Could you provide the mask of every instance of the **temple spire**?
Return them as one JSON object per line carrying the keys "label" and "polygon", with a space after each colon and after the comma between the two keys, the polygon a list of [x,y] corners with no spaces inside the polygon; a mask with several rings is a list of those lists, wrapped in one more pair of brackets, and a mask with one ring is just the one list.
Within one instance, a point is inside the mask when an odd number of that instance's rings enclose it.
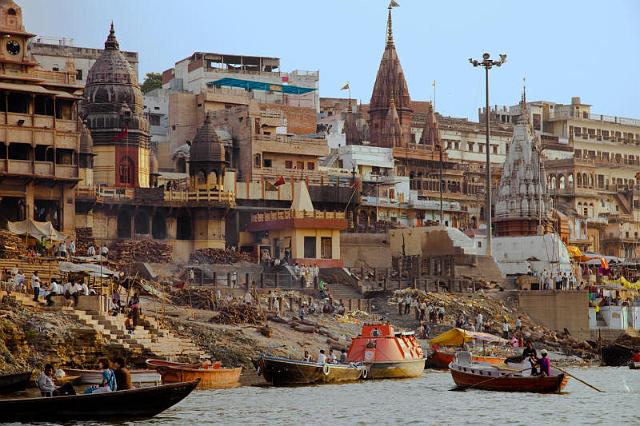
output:
{"label": "temple spire", "polygon": [[390,0],[390,2],[388,8],[388,12],[387,33],[387,43],[386,41],[387,46],[390,46],[394,44],[393,40],[392,19],[392,8],[397,7],[399,7],[399,4],[394,0]]}
{"label": "temple spire", "polygon": [[110,27],[110,29],[108,37],[105,43],[105,50],[119,50],[119,44],[116,38],[115,33],[114,24],[112,20]]}

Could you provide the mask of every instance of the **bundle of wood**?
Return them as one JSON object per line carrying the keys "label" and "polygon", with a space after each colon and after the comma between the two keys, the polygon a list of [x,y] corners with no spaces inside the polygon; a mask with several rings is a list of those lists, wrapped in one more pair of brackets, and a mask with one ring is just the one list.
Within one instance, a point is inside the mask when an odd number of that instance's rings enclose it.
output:
{"label": "bundle of wood", "polygon": [[99,248],[96,244],[96,242],[92,234],[92,228],[86,227],[81,228],[75,228],[76,238],[76,253],[81,256],[86,256],[88,248],[92,245],[95,249],[97,254],[99,252]]}
{"label": "bundle of wood", "polygon": [[190,263],[211,264],[232,264],[244,261],[249,262],[253,260],[249,254],[230,250],[208,248],[206,249],[200,249],[191,254],[190,259]]}
{"label": "bundle of wood", "polygon": [[16,258],[27,255],[26,247],[23,240],[17,235],[5,230],[0,230],[0,258]]}
{"label": "bundle of wood", "polygon": [[220,324],[242,324],[263,325],[266,319],[264,313],[259,310],[256,305],[241,303],[231,303],[220,306],[217,313],[209,321]]}
{"label": "bundle of wood", "polygon": [[186,288],[184,289],[176,289],[170,296],[172,303],[183,306],[187,306],[198,309],[210,310],[214,310],[216,306],[216,297],[213,289],[197,288]]}
{"label": "bundle of wood", "polygon": [[172,262],[172,250],[169,245],[153,240],[121,240],[114,243],[110,246],[109,258],[115,262],[120,263],[127,263],[133,261],[155,263],[168,263]]}

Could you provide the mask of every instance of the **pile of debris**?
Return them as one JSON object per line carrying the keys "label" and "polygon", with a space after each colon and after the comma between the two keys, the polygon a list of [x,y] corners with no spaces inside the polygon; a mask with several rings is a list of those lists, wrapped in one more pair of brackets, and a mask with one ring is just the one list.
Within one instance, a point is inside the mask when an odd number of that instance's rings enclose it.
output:
{"label": "pile of debris", "polygon": [[207,310],[215,310],[217,305],[216,295],[213,289],[197,288],[188,288],[184,289],[179,289],[170,294],[171,303],[182,306],[187,306],[198,309]]}
{"label": "pile of debris", "polygon": [[93,246],[97,254],[99,254],[100,248],[96,244],[95,238],[93,236],[92,228],[87,227],[75,228],[76,238],[76,253],[81,256],[86,256],[89,246]]}
{"label": "pile of debris", "polygon": [[172,250],[169,245],[153,240],[121,240],[115,242],[110,246],[109,259],[117,263],[129,263],[133,261],[156,263],[172,263]]}
{"label": "pile of debris", "polygon": [[18,258],[22,256],[26,256],[28,254],[26,250],[23,242],[20,237],[8,231],[4,230],[0,230],[0,257],[5,259],[10,258]]}
{"label": "pile of debris", "polygon": [[252,262],[253,260],[249,254],[241,252],[230,250],[208,248],[206,249],[200,249],[191,254],[190,259],[190,263],[211,264],[232,264],[244,261],[247,262]]}

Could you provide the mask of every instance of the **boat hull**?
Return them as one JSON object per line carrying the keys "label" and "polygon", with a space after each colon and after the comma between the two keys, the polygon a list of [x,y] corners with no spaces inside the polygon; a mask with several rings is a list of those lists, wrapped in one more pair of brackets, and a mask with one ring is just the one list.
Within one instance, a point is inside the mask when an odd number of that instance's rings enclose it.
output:
{"label": "boat hull", "polygon": [[629,364],[629,368],[632,369],[640,369],[640,362],[636,362],[632,361]]}
{"label": "boat hull", "polygon": [[[80,384],[99,385],[102,381],[102,370],[71,369],[65,368],[64,370],[67,376],[79,376],[78,383]],[[132,384],[160,384],[162,380],[160,374],[154,370],[149,369],[147,370],[130,370]]]}
{"label": "boat hull", "polygon": [[393,361],[368,363],[364,364],[368,367],[367,379],[390,379],[411,378],[420,377],[424,372],[424,366],[425,360],[421,358],[417,359],[404,361]]}
{"label": "boat hull", "polygon": [[239,381],[242,368],[195,369],[174,367],[160,367],[159,371],[162,377],[162,384],[176,383],[201,379],[197,389],[221,389],[237,387],[241,384]]}
{"label": "boat hull", "polygon": [[452,377],[456,385],[460,387],[491,391],[510,392],[551,393],[558,393],[565,387],[568,380],[568,376],[561,374],[549,377],[537,376],[526,376],[520,377],[516,376],[500,377],[495,378],[462,372],[454,369],[450,369]]}
{"label": "boat hull", "polygon": [[25,390],[30,380],[31,376],[31,372],[24,372],[20,373],[10,374],[0,376],[0,393],[11,393],[20,391]]}
{"label": "boat hull", "polygon": [[258,360],[259,371],[263,376],[267,382],[275,386],[289,386],[352,382],[360,380],[363,377],[364,367],[358,367],[350,365],[336,364],[329,364],[321,365],[314,363],[274,357],[263,357]]}
{"label": "boat hull", "polygon": [[[449,364],[454,361],[455,354],[441,351],[435,351],[427,357],[425,364],[425,368],[436,369],[440,369],[445,370],[449,368]],[[472,359],[475,362],[483,362],[493,364],[499,364],[504,362],[505,358],[494,357],[486,356],[473,356]]]}
{"label": "boat hull", "polygon": [[166,410],[179,402],[189,395],[197,387],[197,381],[187,383],[183,383],[97,394],[35,398],[7,399],[0,401],[0,422],[29,422],[44,421],[49,422],[72,421],[103,420],[113,419],[121,422],[136,419],[145,419],[150,418]]}

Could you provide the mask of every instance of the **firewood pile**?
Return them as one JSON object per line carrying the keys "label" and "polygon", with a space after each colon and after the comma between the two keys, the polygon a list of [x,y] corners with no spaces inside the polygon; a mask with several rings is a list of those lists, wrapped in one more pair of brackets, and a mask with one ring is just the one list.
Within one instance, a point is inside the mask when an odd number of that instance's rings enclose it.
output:
{"label": "firewood pile", "polygon": [[155,263],[168,263],[172,262],[172,250],[170,246],[166,244],[152,240],[121,240],[112,244],[109,249],[109,259],[117,263],[128,263],[132,261]]}
{"label": "firewood pile", "polygon": [[265,321],[265,316],[255,305],[235,302],[221,305],[217,312],[210,320],[210,322],[221,324],[241,324],[262,325]]}
{"label": "firewood pile", "polygon": [[23,242],[20,237],[8,231],[4,230],[0,230],[0,258],[16,258],[27,255],[27,252]]}
{"label": "firewood pile", "polygon": [[100,249],[96,244],[96,242],[92,234],[92,228],[88,228],[76,228],[76,252],[78,255],[85,256],[89,247],[89,246],[93,245],[97,253],[99,253]]}
{"label": "firewood pile", "polygon": [[232,264],[244,261],[249,262],[254,261],[249,254],[230,250],[208,248],[206,249],[200,249],[191,254],[190,259],[190,263],[211,264]]}
{"label": "firewood pile", "polygon": [[182,306],[187,306],[198,309],[209,310],[214,310],[216,307],[216,298],[214,290],[201,288],[187,288],[173,291],[170,296],[172,303]]}

